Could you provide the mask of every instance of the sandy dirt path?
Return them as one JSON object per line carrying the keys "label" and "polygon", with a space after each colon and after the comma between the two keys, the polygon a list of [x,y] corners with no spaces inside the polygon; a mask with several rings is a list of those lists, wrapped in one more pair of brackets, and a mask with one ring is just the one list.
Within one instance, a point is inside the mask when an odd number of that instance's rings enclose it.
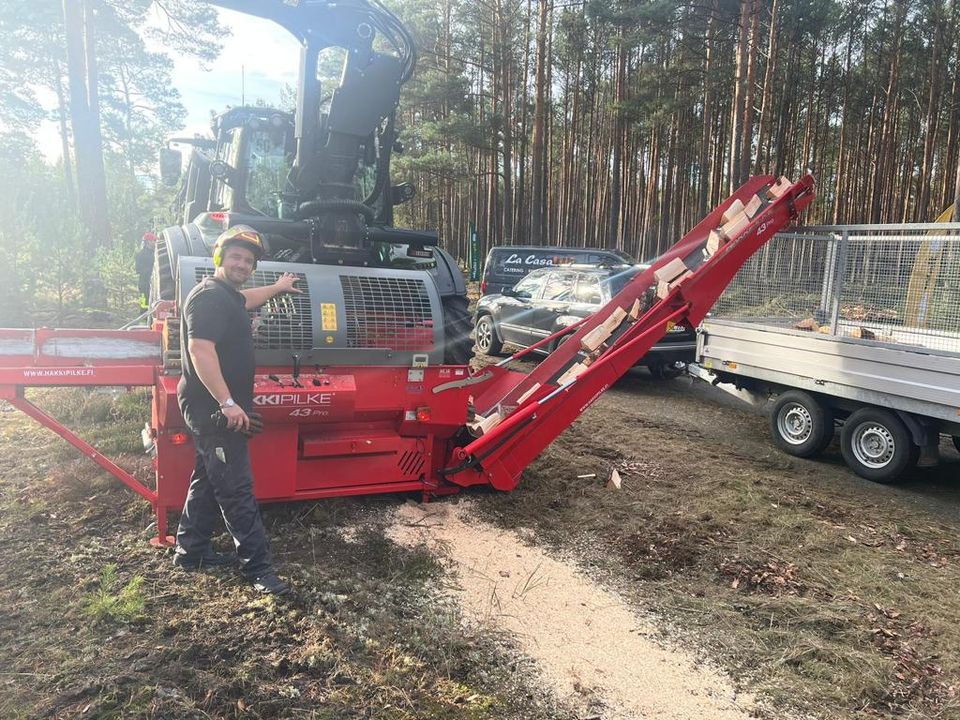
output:
{"label": "sandy dirt path", "polygon": [[569,565],[547,556],[541,549],[525,543],[517,533],[499,529],[474,518],[468,500],[421,505],[410,502],[400,507],[388,532],[392,539],[409,547],[424,543],[448,562],[459,576],[459,599],[470,622],[485,624],[513,636],[524,653],[538,662],[544,678],[558,695],[580,712],[580,716],[616,720],[652,719],[675,720],[740,720],[751,717],[752,698],[737,693],[729,679],[682,650],[666,646],[653,624],[637,616],[618,595],[603,589]]}

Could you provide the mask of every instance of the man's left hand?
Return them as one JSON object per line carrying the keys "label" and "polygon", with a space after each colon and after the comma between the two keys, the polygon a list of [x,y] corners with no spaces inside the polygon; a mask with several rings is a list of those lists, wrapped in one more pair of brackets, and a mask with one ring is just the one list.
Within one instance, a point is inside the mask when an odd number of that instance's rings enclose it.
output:
{"label": "man's left hand", "polygon": [[300,278],[295,273],[283,273],[278,280],[274,283],[274,287],[277,291],[278,294],[283,293],[291,293],[302,294],[303,291],[295,286],[295,284]]}

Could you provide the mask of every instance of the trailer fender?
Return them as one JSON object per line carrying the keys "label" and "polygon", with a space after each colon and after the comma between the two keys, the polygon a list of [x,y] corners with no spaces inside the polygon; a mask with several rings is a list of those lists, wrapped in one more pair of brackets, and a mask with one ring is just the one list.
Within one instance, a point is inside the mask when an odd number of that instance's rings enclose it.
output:
{"label": "trailer fender", "polygon": [[913,441],[917,446],[922,447],[934,444],[939,441],[939,432],[931,425],[927,419],[901,410],[895,410],[896,414],[904,423],[910,432]]}

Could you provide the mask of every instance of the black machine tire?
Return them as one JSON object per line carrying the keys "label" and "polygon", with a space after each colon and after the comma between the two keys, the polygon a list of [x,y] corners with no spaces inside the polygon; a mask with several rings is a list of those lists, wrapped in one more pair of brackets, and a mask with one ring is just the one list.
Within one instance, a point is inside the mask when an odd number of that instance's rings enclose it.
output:
{"label": "black machine tire", "polygon": [[890,483],[896,481],[906,469],[916,463],[919,455],[919,448],[913,442],[908,428],[893,412],[873,407],[864,407],[852,413],[846,421],[841,434],[841,449],[845,462],[861,477],[879,483]]}
{"label": "black machine tire", "polygon": [[796,457],[807,458],[820,454],[830,443],[834,436],[834,415],[832,409],[808,393],[796,390],[791,390],[779,395],[770,415],[770,430],[774,444],[783,451]]}
{"label": "black machine tire", "polygon": [[500,353],[502,349],[502,343],[497,334],[492,316],[488,314],[484,314],[477,317],[476,330],[476,346],[479,353],[483,355],[496,355]]}
{"label": "black machine tire", "polygon": [[442,298],[442,303],[444,326],[444,364],[468,365],[473,356],[472,350],[473,342],[470,337],[473,326],[466,297],[458,295],[450,295]]}
{"label": "black machine tire", "polygon": [[952,436],[953,443],[958,452],[960,452],[960,436]]}
{"label": "black machine tire", "polygon": [[175,300],[175,282],[169,249],[165,238],[161,237],[156,244],[150,298],[151,303],[161,300]]}

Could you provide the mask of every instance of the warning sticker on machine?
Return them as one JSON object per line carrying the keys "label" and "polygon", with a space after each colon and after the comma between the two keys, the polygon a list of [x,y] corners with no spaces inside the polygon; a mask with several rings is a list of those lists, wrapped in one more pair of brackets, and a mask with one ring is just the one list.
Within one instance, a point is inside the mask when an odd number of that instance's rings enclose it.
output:
{"label": "warning sticker on machine", "polygon": [[337,322],[336,305],[333,303],[320,303],[321,317],[321,326],[323,331],[329,332],[333,332],[337,331]]}

